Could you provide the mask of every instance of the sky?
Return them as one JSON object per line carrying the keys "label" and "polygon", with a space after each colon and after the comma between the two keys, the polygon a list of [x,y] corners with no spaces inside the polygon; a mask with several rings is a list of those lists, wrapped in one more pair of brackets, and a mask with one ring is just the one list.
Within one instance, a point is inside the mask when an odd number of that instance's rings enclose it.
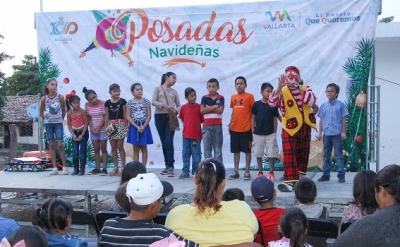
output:
{"label": "sky", "polygon": [[[0,29],[0,34],[4,36],[4,39],[0,39],[0,52],[4,52],[9,55],[15,56],[13,60],[1,62],[0,66],[0,70],[6,73],[6,77],[11,76],[13,72],[12,65],[19,64],[24,59],[24,55],[33,55],[37,57],[38,52],[36,31],[34,28],[34,13],[42,10],[44,12],[72,11],[98,9],[102,10],[106,9],[160,7],[188,5],[186,1],[178,0],[170,0],[166,1],[156,0],[147,0],[143,1],[135,0],[1,0]],[[400,22],[400,0],[382,0],[382,13],[379,18],[391,16],[395,16],[394,21]],[[207,5],[225,3],[254,2],[256,0],[191,0],[190,5]]]}

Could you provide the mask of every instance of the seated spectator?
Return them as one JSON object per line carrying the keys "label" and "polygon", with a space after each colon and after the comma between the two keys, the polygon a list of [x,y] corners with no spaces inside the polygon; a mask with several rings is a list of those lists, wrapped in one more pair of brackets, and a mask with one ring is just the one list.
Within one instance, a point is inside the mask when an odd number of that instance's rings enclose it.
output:
{"label": "seated spectator", "polygon": [[12,232],[20,227],[18,223],[14,220],[13,219],[5,218],[0,214],[0,240],[4,238],[4,237],[8,237]]}
{"label": "seated spectator", "polygon": [[126,185],[126,195],[129,201],[131,210],[126,218],[116,218],[107,220],[104,224],[99,237],[99,246],[147,246],[161,239],[168,237],[173,234],[180,240],[184,241],[188,247],[193,246],[198,246],[194,242],[184,239],[169,229],[162,225],[154,223],[153,220],[158,214],[162,205],[162,199],[173,192],[173,188],[170,183],[163,181],[161,182],[155,174],[151,173],[140,174],[136,177],[131,179]]}
{"label": "seated spectator", "polygon": [[[315,203],[315,199],[317,195],[317,190],[316,185],[313,180],[306,177],[302,177],[296,184],[295,189],[295,195],[296,199],[298,199],[300,203],[296,207],[300,208],[305,214],[309,218],[314,218],[329,219],[329,212],[327,208],[321,204]],[[323,247],[327,246],[326,239],[324,238],[307,236],[307,243],[315,247]]]}
{"label": "seated spectator", "polygon": [[261,176],[254,179],[251,184],[251,188],[252,200],[256,201],[260,205],[260,209],[253,210],[256,217],[260,223],[262,228],[262,236],[258,233],[255,242],[259,243],[264,246],[266,246],[268,242],[281,239],[281,237],[277,230],[280,218],[284,210],[283,208],[278,208],[274,206],[274,199],[276,196],[276,191],[274,188],[274,183],[265,176]]}
{"label": "seated spectator", "polygon": [[222,196],[222,201],[227,201],[238,200],[243,201],[245,200],[245,196],[243,191],[241,189],[237,188],[230,188],[225,191]]}
{"label": "seated spectator", "polygon": [[[120,185],[124,184],[122,183],[127,183],[130,179],[135,177],[139,174],[146,173],[146,167],[141,162],[133,161],[126,164],[125,168],[123,168],[121,175]],[[118,206],[122,206],[116,201],[114,201],[111,206],[111,210],[114,211],[120,212],[128,210],[128,214],[130,212],[130,208],[126,208],[126,210]],[[127,197],[124,195],[125,196],[119,198],[123,198],[125,199],[122,199],[127,201]],[[124,204],[129,206],[129,202],[128,204]]]}
{"label": "seated spectator", "polygon": [[237,200],[229,201],[221,201],[222,196],[225,186],[225,169],[223,165],[215,159],[208,159],[200,163],[193,179],[196,185],[196,189],[193,203],[189,204],[180,205],[174,208],[168,213],[165,225],[181,236],[192,240],[205,247],[209,246],[228,245],[238,244],[246,242],[253,242],[254,237],[258,230],[258,222],[250,207],[246,202]]}
{"label": "seated spectator", "polygon": [[125,182],[118,187],[115,193],[115,202],[117,207],[121,209],[128,214],[131,212],[130,203],[128,198],[126,195],[126,189],[128,182]]}
{"label": "seated spectator", "polygon": [[365,170],[357,173],[354,178],[353,183],[353,194],[354,200],[350,202],[350,205],[344,208],[342,222],[349,220],[357,220],[366,215],[372,214],[379,210],[379,207],[375,198],[375,193],[374,184],[376,176],[376,172],[369,170]]}
{"label": "seated spectator", "polygon": [[0,247],[47,247],[48,245],[48,241],[46,236],[44,232],[40,227],[36,226],[22,226],[14,231],[7,239],[5,238],[4,237],[0,243]]}
{"label": "seated spectator", "polygon": [[36,209],[33,213],[32,220],[32,224],[40,227],[46,232],[47,240],[48,238],[49,247],[85,247],[89,245],[85,240],[81,239],[74,235],[67,234],[68,230],[69,230],[72,223],[72,216],[73,208],[71,204],[67,201],[60,198],[48,199],[40,208]]}
{"label": "seated spectator", "polygon": [[333,245],[340,247],[344,246],[361,247],[367,246],[370,247],[393,246],[399,246],[400,240],[400,234],[398,234],[398,228],[400,220],[400,166],[393,164],[384,167],[383,169],[378,172],[375,181],[375,197],[381,211],[363,217],[359,219],[354,223],[343,233],[336,239]]}

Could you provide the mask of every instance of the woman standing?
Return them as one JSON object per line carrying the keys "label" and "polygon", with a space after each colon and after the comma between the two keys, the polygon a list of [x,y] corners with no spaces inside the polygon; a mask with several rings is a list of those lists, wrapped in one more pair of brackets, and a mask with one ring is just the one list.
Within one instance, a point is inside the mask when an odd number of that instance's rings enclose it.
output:
{"label": "woman standing", "polygon": [[152,105],[155,106],[155,125],[161,141],[164,158],[165,165],[165,169],[159,174],[164,175],[168,175],[168,177],[174,177],[174,145],[173,141],[175,129],[171,129],[169,122],[169,115],[173,114],[177,115],[181,106],[178,94],[172,87],[176,82],[176,74],[172,72],[168,72],[162,75],[161,86],[154,89],[152,97]]}

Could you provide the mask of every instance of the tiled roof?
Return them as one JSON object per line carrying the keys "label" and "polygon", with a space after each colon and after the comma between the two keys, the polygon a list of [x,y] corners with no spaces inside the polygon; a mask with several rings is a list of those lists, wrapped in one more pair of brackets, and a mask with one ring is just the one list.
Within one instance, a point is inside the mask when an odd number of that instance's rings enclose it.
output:
{"label": "tiled roof", "polygon": [[26,95],[22,96],[6,96],[7,100],[4,107],[3,108],[4,117],[0,122],[7,123],[26,123],[30,121],[32,121],[32,119],[27,113],[27,107],[32,104],[37,103],[38,105],[39,101],[39,100],[37,95]]}

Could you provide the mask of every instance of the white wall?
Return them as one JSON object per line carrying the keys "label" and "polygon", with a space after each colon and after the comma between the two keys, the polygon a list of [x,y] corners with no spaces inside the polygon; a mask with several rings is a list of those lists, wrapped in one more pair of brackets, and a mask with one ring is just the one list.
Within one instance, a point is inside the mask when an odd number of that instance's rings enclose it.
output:
{"label": "white wall", "polygon": [[380,153],[379,162],[380,168],[393,163],[400,164],[400,132],[398,128],[400,121],[400,43],[400,23],[381,23],[377,25],[376,54],[376,74],[375,76],[398,84],[395,84],[376,78],[375,84],[380,86],[381,93],[380,96]]}

